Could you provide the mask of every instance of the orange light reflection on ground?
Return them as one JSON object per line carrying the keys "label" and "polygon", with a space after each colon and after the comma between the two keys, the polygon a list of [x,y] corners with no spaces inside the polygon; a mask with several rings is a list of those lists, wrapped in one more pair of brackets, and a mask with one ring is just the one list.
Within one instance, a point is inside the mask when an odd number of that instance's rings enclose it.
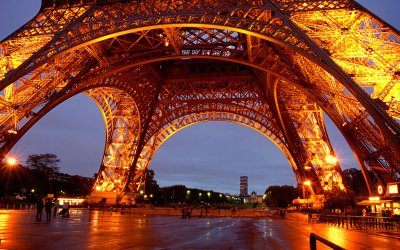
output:
{"label": "orange light reflection on ground", "polygon": [[7,211],[4,212],[0,212],[0,230],[1,248],[4,249],[2,248],[6,246],[6,244],[9,244],[8,239],[11,238],[6,235],[10,222],[10,213]]}
{"label": "orange light reflection on ground", "polygon": [[346,248],[346,244],[345,235],[346,234],[345,230],[337,228],[332,227],[328,227],[330,228],[327,228],[327,239],[342,247]]}

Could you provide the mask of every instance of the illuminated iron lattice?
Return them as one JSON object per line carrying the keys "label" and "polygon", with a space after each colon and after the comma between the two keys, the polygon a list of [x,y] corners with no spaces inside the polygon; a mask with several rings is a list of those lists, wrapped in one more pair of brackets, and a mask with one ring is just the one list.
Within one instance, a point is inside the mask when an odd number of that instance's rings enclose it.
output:
{"label": "illuminated iron lattice", "polygon": [[[400,178],[400,90],[399,77],[400,35],[398,31],[352,0],[312,0],[306,1],[282,0],[248,1],[244,0],[226,1],[207,0],[179,1],[43,0],[40,12],[29,22],[0,43],[0,144],[2,158],[32,126],[57,105],[77,94],[84,93],[91,97],[102,111],[106,127],[106,146],[95,189],[121,194],[138,191],[143,185],[148,167],[154,154],[161,144],[179,130],[196,123],[211,121],[224,121],[237,123],[254,129],[267,137],[276,144],[287,158],[299,183],[310,180],[314,192],[318,195],[336,188],[345,189],[340,168],[326,133],[323,112],[327,114],[348,141],[365,176],[371,194],[375,184],[383,184]],[[375,173],[371,179],[366,171]]]}

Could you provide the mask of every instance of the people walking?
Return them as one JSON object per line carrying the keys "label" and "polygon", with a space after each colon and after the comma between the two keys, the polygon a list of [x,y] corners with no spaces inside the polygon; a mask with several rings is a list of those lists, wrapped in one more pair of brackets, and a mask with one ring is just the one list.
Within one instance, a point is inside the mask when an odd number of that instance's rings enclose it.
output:
{"label": "people walking", "polygon": [[44,204],[42,199],[43,198],[39,197],[36,203],[37,212],[36,217],[36,221],[41,221],[43,209],[44,208]]}
{"label": "people walking", "polygon": [[57,198],[55,198],[55,200],[53,204],[53,216],[54,218],[57,214],[59,204],[58,203]]}
{"label": "people walking", "polygon": [[46,217],[46,221],[50,221],[51,217],[51,209],[52,211],[53,204],[51,200],[51,198],[48,198],[45,204]]}
{"label": "people walking", "polygon": [[181,210],[182,218],[183,220],[185,217],[185,213],[186,215],[185,210],[185,209],[183,206]]}

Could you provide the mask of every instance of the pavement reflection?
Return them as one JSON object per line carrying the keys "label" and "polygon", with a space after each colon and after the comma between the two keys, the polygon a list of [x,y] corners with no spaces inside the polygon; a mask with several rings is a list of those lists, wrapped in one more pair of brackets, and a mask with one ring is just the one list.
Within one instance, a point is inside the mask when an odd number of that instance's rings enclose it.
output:
{"label": "pavement reflection", "polygon": [[[35,211],[22,211],[0,210],[0,249],[107,249],[111,250],[120,249],[274,249],[309,249],[309,233],[313,232],[326,238],[347,249],[400,249],[400,232],[369,232],[341,229],[319,224],[309,224],[300,217],[294,217],[288,216],[286,220],[275,220],[269,217],[245,218],[217,217],[182,219],[178,216],[135,214],[110,214],[99,211],[77,210],[72,210],[69,218],[52,217],[51,222],[35,222]],[[319,244],[317,249],[327,249]]]}

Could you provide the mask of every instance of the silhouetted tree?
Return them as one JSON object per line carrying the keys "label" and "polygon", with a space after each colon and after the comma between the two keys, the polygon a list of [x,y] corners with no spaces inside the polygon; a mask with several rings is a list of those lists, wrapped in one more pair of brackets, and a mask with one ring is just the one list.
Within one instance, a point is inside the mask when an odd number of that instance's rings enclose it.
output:
{"label": "silhouetted tree", "polygon": [[346,192],[338,188],[335,188],[331,191],[326,193],[325,196],[325,207],[329,209],[342,209],[342,210],[347,206],[351,206],[353,203],[353,192],[349,191],[350,192]]}
{"label": "silhouetted tree", "polygon": [[353,191],[356,196],[368,196],[369,193],[366,184],[362,171],[354,168],[349,168],[351,169],[347,169],[343,170],[343,173],[346,179],[348,184]]}
{"label": "silhouetted tree", "polygon": [[57,156],[57,155],[50,153],[45,153],[47,154],[32,155],[28,156],[27,160],[26,161],[26,166],[31,169],[44,173],[48,175],[51,175],[59,172],[59,168],[58,165],[60,161]]}
{"label": "silhouetted tree", "polygon": [[204,190],[193,188],[188,188],[183,185],[173,185],[175,186],[164,187],[160,189],[160,194],[159,199],[157,202],[161,204],[168,203],[182,203],[191,204],[208,203],[212,204],[228,202],[227,198],[224,194],[210,190]]}
{"label": "silhouetted tree", "polygon": [[160,188],[156,180],[155,179],[155,174],[154,170],[150,169],[146,172],[145,192],[147,194],[152,194],[154,195],[158,193],[160,189]]}
{"label": "silhouetted tree", "polygon": [[265,193],[266,197],[266,202],[268,206],[273,207],[287,207],[289,203],[290,205],[292,202],[294,198],[295,200],[297,193],[296,195],[296,190],[293,186],[289,186],[286,185],[282,186],[270,186],[266,189]]}
{"label": "silhouetted tree", "polygon": [[46,154],[33,155],[29,155],[26,161],[26,167],[32,171],[30,171],[33,177],[34,184],[33,188],[35,189],[37,193],[43,195],[47,193],[53,193],[53,187],[55,174],[59,173],[59,169],[58,165],[60,161],[56,155],[51,153],[44,153]]}

